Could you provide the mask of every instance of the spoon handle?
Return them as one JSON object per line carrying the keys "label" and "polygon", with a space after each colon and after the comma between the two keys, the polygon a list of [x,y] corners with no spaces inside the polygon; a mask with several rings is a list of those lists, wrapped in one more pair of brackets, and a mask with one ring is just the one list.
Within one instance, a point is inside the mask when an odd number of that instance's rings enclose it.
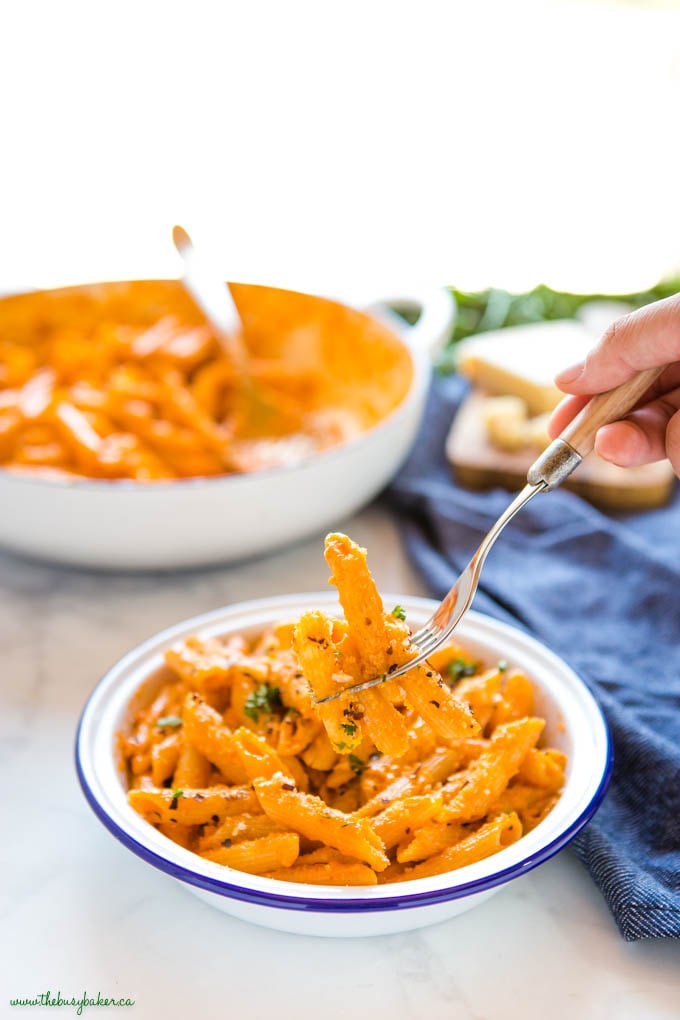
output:
{"label": "spoon handle", "polygon": [[220,342],[242,378],[249,379],[248,354],[242,339],[242,326],[239,314],[227,284],[206,270],[197,256],[190,236],[181,226],[177,225],[173,228],[173,242],[182,259],[184,267],[183,284],[212,327]]}

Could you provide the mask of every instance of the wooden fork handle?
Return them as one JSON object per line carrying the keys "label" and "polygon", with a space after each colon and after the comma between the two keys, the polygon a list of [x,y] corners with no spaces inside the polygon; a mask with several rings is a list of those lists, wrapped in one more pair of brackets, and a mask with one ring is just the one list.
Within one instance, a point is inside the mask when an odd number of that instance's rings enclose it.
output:
{"label": "wooden fork handle", "polygon": [[647,390],[663,370],[663,366],[642,371],[626,382],[615,388],[592,398],[561,433],[536,460],[529,469],[527,478],[530,485],[541,485],[544,491],[549,491],[560,485],[593,449],[598,429],[620,419],[633,409]]}
{"label": "wooden fork handle", "polygon": [[565,428],[558,437],[566,442],[583,458],[593,450],[597,431],[603,426],[619,420],[632,410],[640,399],[665,368],[661,366],[642,371],[624,383],[606,392],[593,397],[588,403]]}

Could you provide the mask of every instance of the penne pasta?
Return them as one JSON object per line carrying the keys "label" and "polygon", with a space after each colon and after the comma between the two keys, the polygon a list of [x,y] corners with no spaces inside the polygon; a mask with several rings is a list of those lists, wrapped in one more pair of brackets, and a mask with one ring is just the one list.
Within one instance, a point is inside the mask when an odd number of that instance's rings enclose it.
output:
{"label": "penne pasta", "polygon": [[364,731],[378,749],[385,754],[395,757],[399,757],[404,754],[408,746],[408,720],[390,701],[385,695],[382,689],[370,689],[357,696],[358,712]]}
{"label": "penne pasta", "polygon": [[368,569],[366,561],[366,551],[360,548],[344,535],[335,533],[328,536],[325,543],[325,558],[332,571],[330,582],[336,586],[349,630],[355,642],[366,673],[372,677],[386,672],[385,659],[389,640],[384,620],[384,610],[382,601]]}
{"label": "penne pasta", "polygon": [[220,787],[214,786],[206,789],[195,789],[131,790],[128,795],[129,802],[136,811],[152,824],[162,823],[173,824],[200,825],[219,820],[227,815],[259,810],[258,800],[250,787]]}
{"label": "penne pasta", "polygon": [[198,827],[195,825],[188,825],[169,822],[170,823],[159,823],[158,827],[158,831],[171,840],[186,849],[191,850],[195,849],[196,832]]}
{"label": "penne pasta", "polygon": [[277,773],[286,775],[295,781],[293,774],[287,768],[275,750],[262,738],[244,728],[240,728],[233,735],[233,742],[249,781],[258,778],[270,778]]}
{"label": "penne pasta", "polygon": [[553,791],[561,789],[565,779],[564,771],[566,763],[566,757],[562,752],[551,749],[542,749],[532,748],[527,753],[520,765],[517,775],[518,781]]}
{"label": "penne pasta", "polygon": [[237,784],[245,783],[249,777],[243,765],[231,730],[223,724],[221,716],[201,699],[199,695],[194,692],[187,694],[183,708],[184,730],[184,738],[216,766],[228,781]]}
{"label": "penne pasta", "polygon": [[[351,679],[340,671],[338,658],[336,654],[337,648],[333,641],[331,623],[321,612],[309,612],[301,617],[294,631],[294,644],[301,668],[317,699],[335,693]],[[326,705],[320,705],[317,710],[334,748],[339,751],[349,753],[360,743],[363,733],[359,716],[355,713],[353,704],[341,698]]]}
{"label": "penne pasta", "polygon": [[173,779],[173,786],[181,788],[198,788],[208,785],[212,769],[210,763],[206,757],[192,745],[184,743],[178,758]]}
{"label": "penne pasta", "polygon": [[460,681],[455,688],[456,696],[468,704],[481,729],[485,729],[493,717],[501,698],[502,672],[497,669],[493,669]]}
{"label": "penne pasta", "polygon": [[323,728],[300,756],[305,765],[312,769],[327,772],[333,769],[338,760],[338,753],[334,748],[329,739],[325,730]]}
{"label": "penne pasta", "polygon": [[[312,457],[373,427],[400,404],[409,387],[414,365],[403,344],[375,320],[313,297],[281,290],[236,286],[248,359],[248,376],[267,412],[254,424],[253,396],[229,353],[206,324],[197,320],[197,310],[177,281],[130,281],[12,296],[2,301],[0,332],[0,463],[5,470],[46,480],[92,478],[100,480],[129,479],[139,483],[259,471]],[[299,343],[301,326],[307,342]]]}
{"label": "penne pasta", "polygon": [[168,649],[165,654],[166,663],[185,683],[190,690],[205,692],[216,687],[223,687],[229,683],[232,669],[235,659],[228,646],[213,639],[202,641],[195,637],[186,640],[182,645]]}
{"label": "penne pasta", "polygon": [[277,744],[277,750],[279,754],[291,756],[300,755],[312,742],[322,730],[322,725],[320,721],[303,715],[296,709],[292,708],[287,713],[282,720],[279,729]]}
{"label": "penne pasta", "polygon": [[514,811],[518,814],[525,832],[531,831],[550,811],[558,798],[558,793],[548,789],[517,782],[505,790],[489,810],[489,818],[499,813]]}
{"label": "penne pasta", "polygon": [[504,814],[480,827],[477,831],[462,839],[454,845],[403,872],[397,880],[424,878],[471,864],[490,856],[519,839],[523,833],[521,823],[516,813]]}
{"label": "penne pasta", "polygon": [[380,838],[387,851],[412,835],[434,816],[442,806],[442,798],[440,793],[408,797],[393,802],[378,816],[372,820],[373,830]]}
{"label": "penne pasta", "polygon": [[160,787],[173,776],[182,750],[183,740],[181,734],[172,734],[154,745],[151,752],[151,777],[155,786]]}
{"label": "penne pasta", "polygon": [[205,832],[198,842],[197,848],[200,852],[216,849],[220,847],[229,847],[235,843],[258,839],[276,832],[285,831],[279,825],[263,814],[244,813],[226,817],[213,828]]}
{"label": "penne pasta", "polygon": [[351,886],[368,886],[377,884],[378,879],[376,873],[365,865],[355,861],[351,863],[331,863],[307,864],[299,863],[289,868],[276,870],[268,873],[264,876],[284,881],[320,885]]}
{"label": "penne pasta", "polygon": [[523,674],[519,672],[513,672],[505,677],[502,688],[502,694],[495,707],[490,722],[490,730],[492,731],[498,726],[532,715],[534,710],[534,700],[533,687],[529,679]]}
{"label": "penne pasta", "polygon": [[292,867],[299,854],[299,837],[296,833],[288,832],[284,833],[273,833],[251,841],[246,841],[201,852],[200,856],[214,863],[255,874],[263,874],[278,869]]}
{"label": "penne pasta", "polygon": [[473,715],[468,704],[452,694],[450,689],[436,672],[422,665],[410,671],[400,679],[406,693],[407,700],[437,735],[448,741],[474,737],[480,733],[481,729],[480,725]]}
{"label": "penne pasta", "polygon": [[377,885],[377,874],[366,865],[329,847],[324,847],[300,855],[292,868],[269,873],[266,877],[277,878],[287,881],[315,884],[354,885]]}
{"label": "penne pasta", "polygon": [[401,863],[418,862],[430,857],[459,842],[465,833],[461,823],[457,822],[442,822],[430,821],[413,834],[412,838],[405,838],[401,840],[396,853],[397,860]]}
{"label": "penne pasta", "polygon": [[381,870],[389,864],[379,839],[367,820],[349,818],[343,813],[330,808],[321,800],[310,795],[301,793],[290,787],[281,776],[268,780],[255,780],[253,785],[263,811],[272,819],[282,825],[293,827],[309,839],[322,842],[349,856],[366,862],[376,870]]}
{"label": "penne pasta", "polygon": [[[540,823],[555,805],[565,780],[566,756],[556,748],[538,746],[545,722],[534,714],[534,688],[529,677],[498,662],[490,667],[455,644],[444,649],[396,680],[389,678],[391,667],[406,664],[416,654],[402,610],[386,611],[367,565],[365,550],[337,533],[327,540],[327,554],[347,617],[339,620],[313,610],[252,637],[206,638],[196,635],[169,650],[151,702],[142,694],[130,706],[130,726],[117,742],[127,772],[129,805],[161,834],[208,861],[277,880],[306,884],[360,886],[419,878],[464,866],[500,850]],[[84,390],[81,395],[91,429],[105,431],[104,413]],[[385,679],[377,687],[357,693],[343,693],[347,686],[374,676],[377,668]],[[318,706],[314,698],[339,693],[337,700]],[[159,333],[145,340],[149,345],[166,343]],[[116,385],[138,387],[139,381],[119,379]],[[143,388],[134,399],[146,400]]]}
{"label": "penne pasta", "polygon": [[445,805],[437,819],[441,821],[469,821],[483,817],[507,786],[511,778],[515,775],[528,751],[537,741],[544,727],[543,719],[530,718],[501,726],[495,731],[488,748],[470,767],[462,785]]}

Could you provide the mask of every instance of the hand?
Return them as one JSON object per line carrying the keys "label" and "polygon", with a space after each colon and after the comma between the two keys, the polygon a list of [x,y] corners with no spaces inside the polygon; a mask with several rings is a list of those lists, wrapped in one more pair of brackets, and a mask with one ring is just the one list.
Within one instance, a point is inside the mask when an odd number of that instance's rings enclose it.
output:
{"label": "hand", "polygon": [[552,439],[558,435],[592,396],[621,384],[641,370],[663,365],[667,366],[633,411],[622,420],[602,427],[597,433],[595,449],[602,458],[624,467],[633,466],[668,458],[676,474],[680,478],[680,294],[644,307],[616,321],[607,331],[583,362],[566,369],[555,378],[556,385],[570,395],[561,402],[552,414],[548,429]]}

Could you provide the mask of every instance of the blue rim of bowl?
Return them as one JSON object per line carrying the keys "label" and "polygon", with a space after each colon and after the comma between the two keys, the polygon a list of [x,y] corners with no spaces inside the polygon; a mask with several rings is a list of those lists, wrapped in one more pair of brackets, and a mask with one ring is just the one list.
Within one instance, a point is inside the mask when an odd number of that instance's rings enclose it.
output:
{"label": "blue rim of bowl", "polygon": [[421,893],[410,893],[373,900],[360,899],[308,899],[249,889],[207,876],[169,860],[133,838],[103,809],[86,780],[81,762],[80,747],[81,730],[90,699],[88,699],[80,719],[75,739],[75,765],[81,788],[93,812],[110,832],[128,849],[151,865],[174,878],[214,894],[255,905],[280,909],[328,914],[369,913],[430,906],[484,892],[521,876],[553,857],[575,837],[594,815],[606,794],[611,778],[614,757],[610,728],[600,706],[595,702],[603,724],[606,742],[606,758],[602,776],[594,795],[576,820],[554,839],[520,862],[490,875],[454,886]]}

